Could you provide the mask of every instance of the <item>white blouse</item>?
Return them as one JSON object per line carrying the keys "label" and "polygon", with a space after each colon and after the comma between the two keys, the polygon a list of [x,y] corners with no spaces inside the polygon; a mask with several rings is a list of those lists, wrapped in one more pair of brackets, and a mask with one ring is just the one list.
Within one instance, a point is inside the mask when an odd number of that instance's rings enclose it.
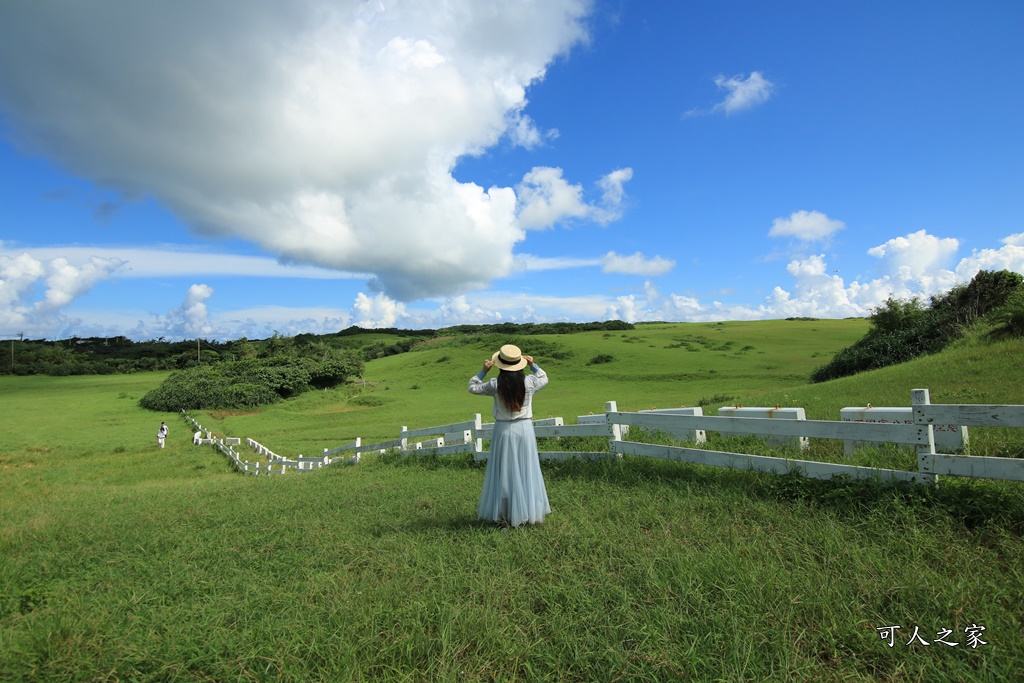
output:
{"label": "white blouse", "polygon": [[531,367],[533,374],[525,376],[525,386],[526,390],[522,408],[516,412],[509,411],[505,405],[497,395],[497,378],[492,378],[486,382],[482,379],[485,375],[483,370],[470,378],[468,388],[469,392],[475,394],[493,396],[494,400],[493,415],[496,420],[506,421],[533,417],[532,408],[532,395],[549,383],[546,373],[536,364]]}

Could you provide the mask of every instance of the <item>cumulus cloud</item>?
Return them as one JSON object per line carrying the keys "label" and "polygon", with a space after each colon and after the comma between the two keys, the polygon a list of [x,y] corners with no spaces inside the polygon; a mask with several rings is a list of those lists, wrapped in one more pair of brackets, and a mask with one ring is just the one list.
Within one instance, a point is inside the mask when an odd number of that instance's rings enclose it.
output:
{"label": "cumulus cloud", "polygon": [[[451,173],[461,157],[481,153],[504,137],[530,147],[548,138],[523,112],[528,86],[544,76],[548,64],[586,38],[582,20],[590,4],[576,0],[530,0],[496,5],[469,0],[435,3],[228,0],[216,3],[110,4],[90,5],[42,0],[0,6],[0,96],[8,124],[22,146],[47,155],[73,172],[130,196],[153,196],[201,234],[244,238],[289,262],[375,275],[374,289],[401,300],[458,293],[510,272],[514,245],[525,239],[515,189],[457,181]],[[627,173],[620,170],[602,180],[603,200],[590,206],[565,181],[549,184],[548,211],[528,209],[525,218],[532,228],[570,217],[605,222],[617,217]],[[474,256],[492,254],[485,264]]]}
{"label": "cumulus cloud", "polygon": [[45,274],[44,264],[26,253],[23,253],[13,257],[7,256],[0,256],[0,302],[5,310],[17,306],[24,306],[24,300],[30,290]]}
{"label": "cumulus cloud", "polygon": [[959,241],[954,238],[941,238],[928,234],[924,229],[914,233],[892,239],[867,251],[869,255],[876,257],[884,271],[900,280],[907,281],[918,279],[929,281],[937,276],[942,277],[942,273],[952,262],[959,247]]}
{"label": "cumulus cloud", "polygon": [[842,221],[831,219],[823,213],[816,211],[799,210],[793,213],[787,218],[780,217],[775,219],[769,232],[770,237],[790,237],[808,242],[824,240],[845,227]]}
{"label": "cumulus cloud", "polygon": [[98,282],[123,267],[123,262],[116,259],[103,259],[92,257],[87,263],[81,266],[73,265],[63,258],[56,258],[47,263],[46,289],[43,300],[36,303],[37,310],[46,311],[54,311],[64,308],[79,296],[90,290]]}
{"label": "cumulus cloud", "polygon": [[1019,246],[1024,247],[1024,233],[1016,233],[1006,237],[1001,240],[1003,244],[1013,246]]}
{"label": "cumulus cloud", "polygon": [[649,276],[664,275],[673,269],[676,261],[657,256],[647,260],[642,253],[637,252],[629,256],[620,255],[610,250],[602,260],[602,271],[606,273],[613,273]]}
{"label": "cumulus cloud", "polygon": [[562,169],[549,167],[534,167],[517,186],[519,224],[526,229],[542,229],[574,219],[588,219],[603,225],[620,218],[625,194],[623,185],[632,178],[632,169],[626,168],[612,171],[597,182],[602,191],[602,200],[597,205],[585,202],[582,185],[570,183],[564,179]]}
{"label": "cumulus cloud", "polygon": [[42,337],[57,334],[71,322],[65,314],[65,309],[77,299],[89,291],[100,281],[110,277],[124,266],[120,259],[92,257],[80,266],[73,265],[62,257],[43,261],[25,252],[12,256],[0,253],[0,333],[11,335],[19,333]]}
{"label": "cumulus cloud", "polygon": [[956,279],[961,282],[967,282],[982,270],[996,271],[1004,269],[1024,274],[1024,240],[1020,244],[1014,243],[1008,243],[1000,249],[988,249],[976,250],[969,256],[961,260],[955,268]]}
{"label": "cumulus cloud", "polygon": [[209,336],[214,328],[210,325],[206,301],[212,297],[214,289],[204,284],[194,284],[189,287],[182,305],[168,314],[167,323],[164,327],[167,337],[178,338],[185,338]]}
{"label": "cumulus cloud", "polygon": [[361,327],[370,328],[378,328],[395,327],[400,319],[405,318],[406,314],[404,304],[391,299],[384,294],[378,294],[372,297],[359,293],[354,304],[355,324]]}

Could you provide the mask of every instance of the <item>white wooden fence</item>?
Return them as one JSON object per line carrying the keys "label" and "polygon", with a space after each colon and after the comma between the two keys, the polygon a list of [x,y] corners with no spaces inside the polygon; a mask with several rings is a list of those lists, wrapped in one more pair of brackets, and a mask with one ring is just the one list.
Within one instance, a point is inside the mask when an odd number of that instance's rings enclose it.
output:
{"label": "white wooden fence", "polygon": [[359,462],[358,452],[351,456],[330,457],[337,453],[350,450],[360,444],[359,438],[355,442],[330,451],[325,449],[323,455],[318,457],[306,457],[300,454],[294,458],[287,458],[277,454],[251,438],[246,439],[247,446],[265,459],[252,462],[243,459],[233,447],[241,445],[241,439],[228,437],[220,439],[214,438],[211,432],[205,429],[183,411],[183,417],[198,434],[205,432],[206,438],[195,436],[193,442],[198,445],[210,444],[230,459],[238,470],[246,474],[258,475],[285,474],[290,471],[300,472],[313,471],[329,465],[338,463],[351,465]]}
{"label": "white wooden fence", "polygon": [[[1024,481],[1024,459],[951,454],[936,452],[935,425],[1024,427],[1024,405],[931,404],[928,389],[911,390],[912,423],[896,422],[891,423],[794,419],[773,419],[762,417],[704,416],[699,408],[621,412],[614,401],[607,403],[604,414],[577,417],[577,424],[566,425],[561,417],[533,421],[537,437],[607,437],[609,449],[595,452],[541,451],[542,460],[632,456],[651,457],[704,465],[825,479],[839,476],[888,482],[903,481],[934,485],[940,475]],[[488,457],[482,443],[492,435],[494,424],[485,424],[477,413],[474,420],[411,430],[403,426],[397,439],[364,445],[359,441],[323,451],[323,458],[283,459],[250,440],[250,445],[269,459],[266,466],[241,462],[229,446],[217,446],[232,457],[242,471],[255,474],[282,473],[290,467],[302,472],[338,462],[357,463],[362,453],[394,451],[410,455],[443,455],[472,453],[477,461]],[[705,443],[706,432],[754,434],[776,442],[785,439],[804,447],[808,439],[833,439],[851,443],[888,443],[917,449],[918,470],[914,471],[890,469],[713,450],[695,447]],[[629,441],[630,427],[662,431],[685,440],[693,445],[662,445]]]}

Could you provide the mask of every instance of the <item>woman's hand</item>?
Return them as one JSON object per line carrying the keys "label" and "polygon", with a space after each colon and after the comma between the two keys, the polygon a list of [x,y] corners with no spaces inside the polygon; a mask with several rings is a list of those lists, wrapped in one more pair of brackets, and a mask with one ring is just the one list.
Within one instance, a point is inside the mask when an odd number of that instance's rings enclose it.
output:
{"label": "woman's hand", "polygon": [[484,361],[483,367],[483,371],[485,374],[493,367],[494,363],[494,359],[488,359]]}
{"label": "woman's hand", "polygon": [[527,361],[528,365],[532,367],[534,364],[534,357],[529,355],[525,355],[521,356]]}

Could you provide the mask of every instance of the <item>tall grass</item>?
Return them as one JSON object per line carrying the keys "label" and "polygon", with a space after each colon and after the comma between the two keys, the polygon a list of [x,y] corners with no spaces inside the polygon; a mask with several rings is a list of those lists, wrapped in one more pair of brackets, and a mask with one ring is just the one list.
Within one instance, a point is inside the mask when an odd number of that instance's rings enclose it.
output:
{"label": "tall grass", "polygon": [[[0,379],[0,603],[0,679],[127,681],[547,680],[744,681],[1010,681],[1024,678],[1020,607],[1024,589],[1024,486],[945,479],[937,490],[814,481],[640,459],[549,464],[543,468],[554,513],[541,526],[501,532],[474,519],[483,470],[468,457],[369,458],[357,466],[266,479],[240,476],[212,449],[191,446],[182,419],[170,415],[171,439],[161,452],[153,436],[162,416],[139,410],[131,397],[160,382],[156,375],[124,377]],[[357,407],[349,394],[323,392],[253,415],[202,416],[223,427],[244,424],[258,438],[271,431],[279,453],[311,450],[329,436],[383,429],[388,419],[413,427],[437,423],[429,417],[485,408],[471,396],[447,399],[424,374],[449,347],[374,361],[366,374],[382,404]],[[581,375],[590,349],[580,348],[538,397],[587,413],[579,404],[615,399],[634,391],[629,385]],[[859,388],[894,404],[915,386],[931,387],[937,403],[946,390],[926,364],[904,382],[879,374]],[[976,366],[959,357],[950,365],[966,367],[960,389],[1012,403],[1012,380],[986,374],[982,351]],[[859,396],[828,384],[811,386],[751,380],[764,397],[805,393],[842,404]],[[483,349],[471,349],[451,371],[459,394]],[[573,370],[604,395],[597,400],[574,387]],[[985,645],[968,646],[964,630],[983,625]],[[993,365],[1020,352],[1020,347],[994,347]],[[891,649],[875,629],[901,625]],[[303,428],[316,432],[304,446],[287,447]],[[939,629],[950,629],[954,648],[935,641]],[[711,384],[685,389],[693,396],[714,395]],[[929,645],[907,645],[916,625]],[[637,407],[669,399],[651,390]]]}

